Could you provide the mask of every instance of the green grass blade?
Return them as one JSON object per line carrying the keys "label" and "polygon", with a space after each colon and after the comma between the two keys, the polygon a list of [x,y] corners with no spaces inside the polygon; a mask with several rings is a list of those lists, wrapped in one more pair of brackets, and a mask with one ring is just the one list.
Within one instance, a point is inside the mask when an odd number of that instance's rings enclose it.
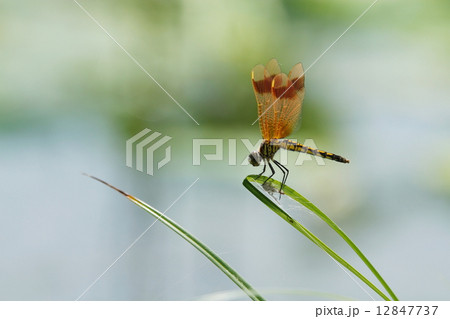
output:
{"label": "green grass blade", "polygon": [[137,198],[132,196],[100,179],[90,175],[84,174],[104,184],[117,191],[128,198],[132,202],[143,209],[165,225],[184,239],[198,250],[224,273],[241,289],[253,300],[258,301],[264,301],[265,299],[233,269],[215,253],[205,245],[175,222],[154,208]]}
{"label": "green grass blade", "polygon": [[[288,186],[286,184],[283,188],[283,192],[291,198],[307,208],[329,225],[329,227],[333,229],[352,249],[360,258],[379,281],[390,295],[392,299],[398,301],[397,297],[389,286],[371,263],[367,258],[348,236],[344,232],[338,225],[334,223],[331,219],[308,200],[304,197]],[[264,182],[264,178],[260,178],[258,182]],[[281,184],[276,180],[277,188]]]}
{"label": "green grass blade", "polygon": [[[264,288],[259,291],[265,295],[274,296],[276,300],[281,300],[281,296],[286,296],[291,299],[292,297],[296,298],[301,297],[306,297],[310,300],[314,300],[316,301],[321,300],[344,301],[357,301],[349,297],[331,293],[319,291],[297,289],[287,288]],[[227,301],[238,300],[246,296],[241,290],[237,290],[233,290],[219,291],[201,296],[198,300],[205,301]]]}
{"label": "green grass blade", "polygon": [[[284,211],[281,207],[276,204],[259,189],[255,187],[252,183],[256,182],[262,184],[266,179],[266,177],[262,176],[258,178],[256,175],[250,175],[244,179],[243,184],[246,188],[267,206],[318,246],[328,253],[329,255],[354,274],[385,300],[391,300],[372,283],[352,266],[330,248],[306,228]],[[385,287],[389,287],[379,274],[368,260],[357,247],[334,222],[330,219],[314,205],[295,191],[286,185],[283,185],[283,192],[288,196],[310,210],[322,219],[346,241],[349,245],[358,255]],[[278,189],[282,185],[277,181],[272,179],[267,182],[273,185],[274,189]],[[386,289],[394,300],[398,300],[393,292],[389,289]]]}

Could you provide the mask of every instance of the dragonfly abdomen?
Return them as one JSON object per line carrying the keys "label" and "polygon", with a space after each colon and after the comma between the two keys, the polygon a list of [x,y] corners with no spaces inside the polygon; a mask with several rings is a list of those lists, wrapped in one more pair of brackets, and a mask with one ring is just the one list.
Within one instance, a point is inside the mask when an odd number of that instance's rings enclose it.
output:
{"label": "dragonfly abdomen", "polygon": [[291,140],[286,139],[284,140],[278,140],[276,144],[277,145],[281,148],[287,149],[287,150],[305,153],[316,156],[343,163],[349,163],[349,160],[348,160],[341,156],[328,152],[312,148],[304,145],[300,143],[297,143]]}

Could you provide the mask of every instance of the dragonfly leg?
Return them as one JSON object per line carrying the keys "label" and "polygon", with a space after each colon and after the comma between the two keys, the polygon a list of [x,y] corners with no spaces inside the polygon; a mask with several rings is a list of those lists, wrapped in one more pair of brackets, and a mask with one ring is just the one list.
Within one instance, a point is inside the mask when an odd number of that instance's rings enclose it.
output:
{"label": "dragonfly leg", "polygon": [[257,177],[258,180],[259,178],[259,176],[260,178],[265,171],[266,169],[266,163],[264,160],[264,166],[263,170]]}
{"label": "dragonfly leg", "polygon": [[262,185],[264,185],[275,173],[275,171],[273,167],[269,161],[268,162],[269,168],[271,169],[271,173],[272,173],[264,182]]}
{"label": "dragonfly leg", "polygon": [[280,194],[281,194],[283,186],[284,186],[287,180],[287,178],[289,174],[289,170],[284,166],[282,164],[275,160],[273,160],[274,162],[280,169],[283,173],[283,177],[280,189]]}

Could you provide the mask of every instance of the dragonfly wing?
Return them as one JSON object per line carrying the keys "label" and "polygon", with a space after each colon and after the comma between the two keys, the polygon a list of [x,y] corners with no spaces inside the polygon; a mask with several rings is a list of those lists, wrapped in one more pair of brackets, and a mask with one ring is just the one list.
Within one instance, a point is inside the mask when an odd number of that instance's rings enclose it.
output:
{"label": "dragonfly wing", "polygon": [[276,59],[273,59],[268,62],[266,66],[260,64],[254,67],[252,71],[252,82],[258,107],[258,115],[261,132],[264,139],[269,139],[273,138],[276,130],[275,123],[275,110],[272,105],[275,100],[272,91],[272,83],[275,76],[281,73],[280,67]]}
{"label": "dragonfly wing", "polygon": [[289,135],[295,127],[300,116],[302,105],[305,93],[304,83],[305,79],[302,64],[298,63],[293,67],[288,76],[283,73],[277,74],[273,79],[271,85],[271,92],[273,101],[273,116],[274,130],[272,138],[283,138]]}
{"label": "dragonfly wing", "polygon": [[276,75],[280,73],[281,73],[281,69],[279,64],[277,60],[275,59],[271,59],[266,65],[266,69],[271,77],[273,78]]}

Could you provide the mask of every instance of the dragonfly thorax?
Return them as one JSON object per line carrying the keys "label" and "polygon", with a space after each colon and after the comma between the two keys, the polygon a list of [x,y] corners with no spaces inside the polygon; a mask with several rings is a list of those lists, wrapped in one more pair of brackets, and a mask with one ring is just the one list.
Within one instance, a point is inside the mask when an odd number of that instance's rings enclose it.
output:
{"label": "dragonfly thorax", "polygon": [[267,161],[272,160],[276,152],[279,150],[280,146],[277,142],[280,140],[272,139],[274,140],[264,140],[260,146],[259,150],[251,153],[248,158],[249,162],[254,166],[259,166],[262,160],[266,160]]}
{"label": "dragonfly thorax", "polygon": [[275,154],[279,149],[280,148],[279,141],[281,141],[276,139],[272,139],[270,140],[264,140],[261,145],[259,151],[261,157],[266,160],[272,160]]}

